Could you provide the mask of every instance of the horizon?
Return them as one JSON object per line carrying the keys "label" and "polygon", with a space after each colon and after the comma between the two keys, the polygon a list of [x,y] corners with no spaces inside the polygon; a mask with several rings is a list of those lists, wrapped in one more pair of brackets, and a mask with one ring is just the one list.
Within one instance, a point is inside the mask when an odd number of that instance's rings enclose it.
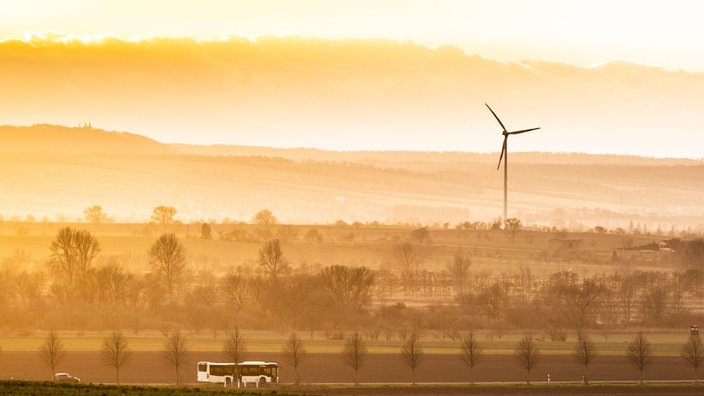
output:
{"label": "horizon", "polygon": [[[42,126],[76,129],[83,129],[88,128],[97,131],[113,134],[128,134],[146,138],[159,144],[191,146],[206,148],[229,147],[238,147],[254,149],[292,150],[309,150],[334,153],[381,153],[385,152],[394,153],[418,153],[441,154],[463,154],[489,156],[494,160],[493,156],[498,156],[501,151],[473,151],[429,150],[371,149],[329,149],[316,147],[296,146],[286,147],[239,144],[235,143],[209,143],[167,142],[157,140],[145,135],[129,131],[109,129],[87,123],[75,126],[44,123],[37,123],[29,125],[20,125],[0,124],[0,128],[6,127],[15,128],[30,128]],[[510,154],[515,155],[535,154],[540,155],[574,155],[616,157],[627,157],[643,159],[664,160],[681,160],[704,161],[704,155],[698,158],[665,156],[665,157],[624,153],[613,153],[599,152],[595,153],[580,151],[541,151],[537,150],[523,151],[512,150]]]}

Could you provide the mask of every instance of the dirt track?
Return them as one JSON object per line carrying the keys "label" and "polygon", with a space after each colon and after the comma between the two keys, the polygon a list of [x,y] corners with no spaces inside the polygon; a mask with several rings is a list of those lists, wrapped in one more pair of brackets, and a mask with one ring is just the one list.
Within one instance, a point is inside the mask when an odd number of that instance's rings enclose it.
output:
{"label": "dirt track", "polygon": [[[165,363],[158,352],[134,352],[130,361],[121,369],[120,377],[121,383],[166,384],[175,382],[174,369]],[[306,383],[352,383],[353,372],[338,354],[311,354],[306,355],[300,367],[302,381]],[[427,354],[417,370],[415,379],[419,383],[464,383],[469,381],[468,369],[457,355],[443,355]],[[404,363],[399,354],[371,354],[359,374],[360,383],[399,383],[406,384],[411,382],[411,371]],[[23,352],[3,351],[0,363],[0,378],[9,378],[33,380],[45,380],[51,378],[50,370],[41,360],[38,352]],[[114,369],[102,363],[97,352],[68,352],[65,360],[58,366],[58,371],[67,371],[81,378],[84,383],[111,383],[115,382]],[[479,382],[525,382],[527,373],[519,367],[512,355],[486,355],[474,371],[474,381]],[[584,369],[577,364],[572,356],[544,355],[529,377],[533,383],[546,382],[548,373],[553,382],[580,382]],[[590,368],[590,378],[594,381],[638,381],[640,373],[627,362],[626,357],[600,356]],[[694,370],[680,357],[655,357],[643,377],[648,381],[694,380]],[[201,360],[224,361],[222,354],[210,352],[191,352],[188,361],[181,369],[181,383],[195,383],[196,361]],[[247,357],[251,360],[263,360],[280,362],[281,368],[281,382],[285,384],[293,381],[293,369],[287,365],[282,355],[278,353],[259,353]]]}

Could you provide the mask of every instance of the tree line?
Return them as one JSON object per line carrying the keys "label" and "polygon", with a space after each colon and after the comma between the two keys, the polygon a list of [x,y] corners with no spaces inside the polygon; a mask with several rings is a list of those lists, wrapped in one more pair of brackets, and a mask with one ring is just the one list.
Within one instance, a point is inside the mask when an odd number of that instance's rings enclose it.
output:
{"label": "tree line", "polygon": [[[49,258],[45,267],[33,270],[27,268],[28,257],[20,251],[5,259],[0,276],[0,327],[19,330],[55,328],[89,330],[129,329],[133,330],[182,328],[197,331],[223,331],[235,327],[320,332],[332,338],[351,329],[362,331],[369,337],[405,338],[413,328],[429,329],[453,338],[466,329],[488,329],[497,334],[514,329],[533,329],[546,332],[549,337],[558,340],[569,330],[639,327],[679,328],[702,321],[702,313],[696,309],[704,294],[704,273],[696,269],[667,272],[634,270],[621,264],[611,272],[584,277],[573,271],[562,271],[539,277],[525,267],[501,274],[471,271],[472,257],[459,249],[440,271],[422,269],[421,262],[429,247],[429,232],[423,228],[413,232],[410,239],[389,244],[387,255],[390,265],[375,270],[362,266],[328,265],[315,270],[294,268],[287,259],[284,243],[275,238],[262,242],[253,268],[238,267],[220,274],[204,269],[196,270],[182,242],[172,233],[164,233],[155,239],[145,253],[149,266],[146,271],[136,272],[127,269],[129,263],[114,257],[102,258],[100,241],[87,230],[64,226],[49,245]],[[423,306],[410,306],[403,303],[411,298],[427,301]]]}
{"label": "tree line", "polygon": [[[104,338],[99,356],[103,364],[115,370],[115,382],[120,384],[120,369],[131,361],[131,352],[128,341],[121,331],[113,331],[110,335]],[[190,340],[178,330],[166,335],[161,350],[163,362],[174,370],[175,384],[180,384],[181,369],[190,354]],[[354,371],[353,382],[359,385],[359,371],[368,362],[369,356],[366,339],[356,331],[347,336],[340,354],[343,363]],[[644,372],[654,359],[653,347],[645,333],[640,330],[626,345],[624,352],[625,357],[640,373],[639,382],[644,384]],[[518,366],[526,370],[526,383],[530,385],[532,369],[540,363],[542,355],[539,344],[531,333],[523,335],[515,345],[513,355]],[[468,369],[468,379],[472,385],[475,380],[473,370],[490,356],[485,355],[483,343],[471,331],[464,334],[458,345],[460,359]],[[583,367],[582,384],[587,385],[590,379],[589,368],[599,357],[600,351],[588,334],[580,332],[573,346],[572,355],[577,363]],[[293,383],[298,384],[302,381],[301,365],[307,358],[305,342],[296,332],[291,332],[281,349],[282,358],[294,369]],[[419,332],[413,331],[401,345],[400,358],[410,371],[412,384],[416,384],[416,371],[421,370],[425,355]],[[67,352],[58,333],[52,330],[47,335],[39,350],[42,360],[54,375],[66,356]],[[227,333],[222,345],[222,353],[229,362],[241,362],[246,360],[248,356],[247,338],[237,329]],[[694,370],[694,378],[698,379],[698,369],[704,360],[704,344],[697,332],[691,334],[685,343],[681,344],[679,356]],[[235,378],[240,378],[235,365]]]}

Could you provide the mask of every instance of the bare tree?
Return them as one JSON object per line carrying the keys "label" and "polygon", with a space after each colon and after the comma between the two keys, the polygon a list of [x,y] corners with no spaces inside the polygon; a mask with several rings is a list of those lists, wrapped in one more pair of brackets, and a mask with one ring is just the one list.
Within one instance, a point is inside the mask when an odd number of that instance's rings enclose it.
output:
{"label": "bare tree", "polygon": [[620,311],[622,316],[621,321],[626,324],[630,323],[633,312],[637,293],[638,295],[638,280],[636,279],[634,274],[626,274],[622,276],[618,276],[617,281],[618,279],[616,297],[618,302],[618,306],[622,307]]}
{"label": "bare tree", "polygon": [[565,321],[576,326],[579,332],[593,322],[593,315],[597,310],[601,301],[599,301],[606,288],[602,279],[585,279],[581,285],[577,283],[576,277],[572,277],[572,274],[564,276],[563,273],[557,273],[551,281],[550,292],[557,311]]}
{"label": "bare tree", "polygon": [[647,281],[652,283],[648,286],[643,288],[643,293],[642,300],[639,306],[639,310],[641,314],[643,323],[658,324],[662,323],[665,319],[666,309],[669,303],[669,296],[671,287],[661,284],[659,285],[654,283],[652,279],[648,278]]}
{"label": "bare tree", "polygon": [[366,359],[368,352],[366,344],[361,335],[357,332],[354,332],[348,339],[345,345],[343,353],[345,363],[353,369],[355,373],[354,376],[354,383],[358,385],[358,372]]}
{"label": "bare tree", "polygon": [[86,286],[85,281],[92,267],[93,262],[100,251],[100,246],[97,240],[86,230],[79,230],[69,227],[65,227],[60,229],[50,246],[50,265],[58,281],[65,289],[68,294],[73,295],[77,292],[85,291]]}
{"label": "bare tree", "polygon": [[695,382],[699,381],[698,380],[697,370],[701,363],[704,359],[704,345],[699,335],[695,334],[690,336],[688,340],[682,347],[680,355],[685,361],[690,364],[694,370],[695,376]]}
{"label": "bare tree", "polygon": [[155,273],[165,281],[171,303],[173,302],[174,292],[177,285],[184,274],[186,266],[186,257],[184,248],[173,233],[163,234],[151,247],[149,251],[149,259]]}
{"label": "bare tree", "polygon": [[520,219],[513,217],[505,220],[505,230],[510,234],[512,243],[515,243],[515,239],[517,234],[518,234],[521,229],[521,223]]}
{"label": "bare tree", "polygon": [[416,375],[415,377],[416,370],[424,358],[424,352],[419,340],[419,335],[414,329],[409,337],[404,343],[402,347],[401,354],[404,361],[411,369],[412,373],[412,384],[415,385],[416,381]]}
{"label": "bare tree", "polygon": [[55,373],[56,373],[56,369],[66,356],[65,348],[62,341],[58,336],[57,331],[52,330],[48,333],[44,342],[40,348],[40,351],[42,359],[50,368],[52,372],[52,380]]}
{"label": "bare tree", "polygon": [[282,349],[282,353],[284,354],[285,358],[291,366],[293,366],[295,374],[295,379],[294,381],[297,386],[300,382],[299,367],[306,354],[306,352],[302,341],[294,331],[289,337]]}
{"label": "bare tree", "polygon": [[645,369],[650,363],[652,359],[652,350],[651,345],[648,341],[646,336],[640,331],[633,340],[627,344],[627,357],[632,364],[640,371],[640,384],[643,384],[643,373]]}
{"label": "bare tree", "polygon": [[323,241],[323,236],[317,229],[313,228],[311,228],[305,233],[304,238],[307,241],[313,242],[317,242],[319,243]]}
{"label": "bare tree", "polygon": [[522,367],[527,370],[527,376],[526,383],[530,385],[530,373],[533,367],[537,364],[540,359],[540,351],[532,335],[524,335],[514,349],[514,354],[520,365]]}
{"label": "bare tree", "polygon": [[256,290],[252,280],[238,274],[229,274],[222,279],[222,284],[221,291],[227,307],[233,308],[235,312],[239,312],[244,305],[254,300],[256,296]]}
{"label": "bare tree", "polygon": [[238,328],[233,331],[229,332],[224,343],[224,352],[228,359],[235,364],[235,380],[239,387],[239,368],[237,364],[245,360],[245,358],[247,351],[247,343],[245,339],[241,334]]}
{"label": "bare tree", "polygon": [[589,379],[588,372],[589,366],[594,360],[598,355],[595,343],[591,341],[588,335],[580,333],[578,335],[578,340],[575,346],[575,356],[578,362],[585,367],[583,378],[583,382],[585,385],[588,384]]}
{"label": "bare tree", "polygon": [[119,375],[120,369],[129,359],[131,355],[131,352],[128,347],[128,343],[121,331],[113,331],[111,335],[104,339],[101,351],[101,360],[107,365],[115,368],[116,372],[116,383],[119,383]]}
{"label": "bare tree", "polygon": [[97,288],[100,292],[98,294],[97,302],[105,305],[107,309],[120,307],[124,307],[133,296],[130,295],[130,288],[134,286],[137,282],[135,275],[125,270],[121,264],[112,256],[106,264],[102,265],[95,273],[95,279]]}
{"label": "bare tree", "polygon": [[180,384],[180,368],[186,360],[189,350],[189,345],[185,337],[178,331],[177,331],[167,336],[163,347],[162,354],[163,359],[171,366],[175,369],[176,386]]}
{"label": "bare tree", "polygon": [[176,208],[169,206],[165,206],[161,205],[154,208],[151,216],[151,220],[165,227],[166,226],[174,222],[174,217],[177,212]]}
{"label": "bare tree", "polygon": [[497,278],[490,283],[486,283],[479,292],[477,296],[477,302],[494,324],[498,321],[509,302],[508,287],[506,281]]}
{"label": "bare tree", "polygon": [[463,251],[459,251],[454,255],[452,263],[447,264],[447,270],[454,281],[457,289],[457,296],[460,297],[465,294],[465,285],[469,276],[469,271],[471,264],[471,259],[465,255]]}
{"label": "bare tree", "polygon": [[432,239],[428,227],[421,227],[411,232],[410,239],[422,245],[428,245],[432,244]]}
{"label": "bare tree", "polygon": [[342,314],[356,314],[368,307],[371,303],[371,293],[374,282],[374,273],[366,267],[359,267],[355,268],[339,265],[335,265],[321,269],[319,275],[322,288],[330,293],[334,298]]}
{"label": "bare tree", "polygon": [[421,245],[406,241],[394,246],[392,254],[401,271],[416,271],[420,265],[424,258],[423,250]]}
{"label": "bare tree", "polygon": [[277,218],[273,215],[271,211],[267,209],[263,209],[256,213],[252,219],[252,223],[254,224],[266,226],[277,224],[278,222]]}
{"label": "bare tree", "polygon": [[87,221],[91,222],[93,224],[98,225],[106,221],[108,218],[107,214],[104,211],[102,207],[98,205],[95,205],[85,209],[83,213]]}
{"label": "bare tree", "polygon": [[474,383],[473,374],[473,370],[475,366],[479,363],[482,357],[483,349],[472,332],[471,332],[464,337],[461,345],[462,351],[462,359],[469,368],[470,374],[470,383],[473,384]]}
{"label": "bare tree", "polygon": [[287,262],[283,256],[283,253],[279,239],[274,239],[267,242],[259,251],[259,264],[267,275],[273,280],[277,279],[288,271],[289,267]]}

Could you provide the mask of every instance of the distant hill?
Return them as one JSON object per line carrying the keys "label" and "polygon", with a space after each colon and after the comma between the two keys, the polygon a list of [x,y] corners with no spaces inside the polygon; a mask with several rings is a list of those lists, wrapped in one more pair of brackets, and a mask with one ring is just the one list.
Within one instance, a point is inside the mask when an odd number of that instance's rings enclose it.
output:
{"label": "distant hill", "polygon": [[39,124],[31,126],[22,127],[5,125],[0,127],[0,152],[19,153],[120,153],[166,154],[174,151],[170,147],[143,136],[124,132],[111,132],[89,126],[75,127],[69,127],[45,124]]}
{"label": "distant hill", "polygon": [[[426,166],[434,167],[438,164],[449,164],[461,162],[497,162],[499,153],[484,153],[448,151],[337,151],[308,148],[279,148],[255,146],[227,145],[204,145],[170,144],[171,149],[180,154],[197,155],[239,156],[260,156],[277,157],[298,160],[337,161],[346,161],[378,164],[399,167],[422,168]],[[645,166],[666,165],[691,165],[704,164],[704,160],[698,160],[683,158],[659,158],[628,155],[571,153],[532,152],[511,152],[511,162],[550,164],[589,164],[612,165],[641,165]]]}
{"label": "distant hill", "polygon": [[[329,223],[339,220],[348,221],[423,224],[456,224],[466,221],[491,221],[501,214],[503,175],[496,170],[497,155],[455,152],[334,152],[321,150],[234,146],[196,146],[164,144],[137,135],[84,128],[39,125],[31,127],[0,127],[0,215],[7,219],[15,217],[81,218],[84,208],[98,204],[110,215],[121,221],[146,221],[157,204],[177,207],[177,218],[186,221],[206,219],[248,221],[259,210],[268,208],[284,223]],[[599,225],[611,227],[641,224],[650,231],[689,228],[696,230],[704,223],[704,163],[691,160],[670,160],[623,156],[598,156],[578,154],[512,153],[509,169],[509,212],[526,223],[576,227]]]}
{"label": "distant hill", "polygon": [[[496,163],[498,153],[448,152],[434,151],[337,151],[308,148],[281,148],[257,146],[229,145],[197,145],[177,143],[163,143],[134,133],[111,131],[93,127],[89,125],[74,127],[46,124],[38,124],[30,126],[18,126],[4,125],[0,126],[0,153],[114,153],[151,154],[155,155],[172,154],[204,156],[257,156],[304,160],[365,163],[383,166],[417,169],[444,169],[448,163],[451,169],[456,163],[469,162]],[[628,155],[606,155],[574,153],[523,152],[511,153],[511,163],[627,165],[659,166],[666,165],[691,165],[704,164],[704,160],[697,160],[682,158],[657,158]]]}

